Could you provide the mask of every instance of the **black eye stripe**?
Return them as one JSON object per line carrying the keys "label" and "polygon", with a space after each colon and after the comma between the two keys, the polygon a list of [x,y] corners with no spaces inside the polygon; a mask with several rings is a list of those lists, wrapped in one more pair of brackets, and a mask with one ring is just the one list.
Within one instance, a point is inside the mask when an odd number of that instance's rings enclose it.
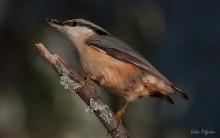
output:
{"label": "black eye stripe", "polygon": [[64,22],[63,25],[72,26],[77,26],[78,22],[74,21],[67,21],[69,22]]}
{"label": "black eye stripe", "polygon": [[110,35],[107,31],[96,25],[88,21],[80,19],[77,19],[73,20],[69,20],[62,23],[62,25],[73,26],[71,27],[77,26],[81,26],[86,27],[93,30],[94,31],[98,34],[103,35]]}
{"label": "black eye stripe", "polygon": [[77,26],[77,22],[75,20],[73,23],[72,21],[72,26]]}

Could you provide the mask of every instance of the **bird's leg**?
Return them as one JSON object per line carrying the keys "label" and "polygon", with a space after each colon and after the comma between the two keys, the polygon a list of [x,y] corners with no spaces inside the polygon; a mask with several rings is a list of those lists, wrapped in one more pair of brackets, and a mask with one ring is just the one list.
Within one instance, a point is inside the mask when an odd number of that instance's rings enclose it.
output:
{"label": "bird's leg", "polygon": [[[117,129],[122,122],[122,119],[121,119],[123,112],[124,114],[125,109],[129,103],[127,100],[126,102],[122,108],[115,114],[118,120],[118,124],[117,124],[116,128],[115,128],[110,132],[114,132],[116,129],[117,131]],[[110,133],[109,131],[108,133]]]}
{"label": "bird's leg", "polygon": [[83,78],[84,78],[84,82],[81,87],[80,87],[75,90],[76,92],[76,93],[81,91],[85,90],[85,89],[90,82],[91,80],[91,75],[86,73]]}
{"label": "bird's leg", "polygon": [[124,114],[125,109],[129,103],[127,100],[126,102],[122,108],[116,113],[116,116],[120,124],[122,123],[122,119],[121,119],[123,112]]}

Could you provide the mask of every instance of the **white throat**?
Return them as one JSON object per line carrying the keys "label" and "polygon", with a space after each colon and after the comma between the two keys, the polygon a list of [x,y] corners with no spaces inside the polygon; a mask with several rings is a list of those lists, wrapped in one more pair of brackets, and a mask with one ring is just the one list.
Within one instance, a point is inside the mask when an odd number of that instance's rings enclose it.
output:
{"label": "white throat", "polygon": [[93,31],[91,30],[93,29],[86,28],[88,27],[78,26],[72,27],[68,26],[64,26],[64,33],[66,33],[68,37],[76,42],[77,41],[82,38],[87,34]]}

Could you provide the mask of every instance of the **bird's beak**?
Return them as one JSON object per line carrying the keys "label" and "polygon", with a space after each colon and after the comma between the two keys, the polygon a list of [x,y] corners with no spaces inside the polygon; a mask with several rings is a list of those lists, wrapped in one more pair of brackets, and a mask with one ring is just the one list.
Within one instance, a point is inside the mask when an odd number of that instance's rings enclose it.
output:
{"label": "bird's beak", "polygon": [[45,19],[47,23],[53,27],[54,27],[59,30],[62,31],[63,25],[63,24],[55,19],[49,19],[47,18]]}

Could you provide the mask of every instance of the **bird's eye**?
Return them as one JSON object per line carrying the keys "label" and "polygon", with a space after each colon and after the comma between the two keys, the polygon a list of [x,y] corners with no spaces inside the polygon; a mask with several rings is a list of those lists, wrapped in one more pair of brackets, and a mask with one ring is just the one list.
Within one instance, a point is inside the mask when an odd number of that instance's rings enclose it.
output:
{"label": "bird's eye", "polygon": [[76,20],[75,22],[74,20],[72,23],[72,26],[76,26],[77,24]]}

